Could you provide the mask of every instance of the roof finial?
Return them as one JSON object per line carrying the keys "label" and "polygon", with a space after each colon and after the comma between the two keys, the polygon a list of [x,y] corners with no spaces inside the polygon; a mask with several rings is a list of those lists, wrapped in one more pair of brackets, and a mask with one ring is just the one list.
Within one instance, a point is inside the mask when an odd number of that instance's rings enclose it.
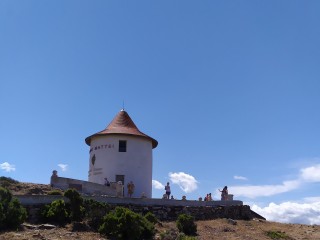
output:
{"label": "roof finial", "polygon": [[123,101],[123,106],[121,110],[122,111],[124,111],[125,110],[124,105],[124,99]]}

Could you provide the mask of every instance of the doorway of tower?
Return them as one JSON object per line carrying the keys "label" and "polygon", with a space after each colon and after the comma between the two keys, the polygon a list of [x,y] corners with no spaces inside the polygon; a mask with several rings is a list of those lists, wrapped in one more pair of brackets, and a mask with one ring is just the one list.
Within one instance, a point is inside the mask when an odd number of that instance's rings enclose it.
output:
{"label": "doorway of tower", "polygon": [[[124,182],[125,178],[125,175],[116,175],[115,179],[117,183],[118,182],[121,181],[123,186],[124,186]],[[124,187],[123,188],[123,196],[125,196],[124,193]]]}

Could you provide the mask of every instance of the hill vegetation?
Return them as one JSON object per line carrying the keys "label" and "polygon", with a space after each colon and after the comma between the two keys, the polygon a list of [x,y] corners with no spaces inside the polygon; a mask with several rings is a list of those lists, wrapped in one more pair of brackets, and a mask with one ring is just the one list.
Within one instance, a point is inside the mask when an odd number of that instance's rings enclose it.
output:
{"label": "hill vegetation", "polygon": [[49,185],[51,184],[42,184],[30,183],[20,182],[11,178],[2,176],[0,178],[0,186],[3,187],[7,188],[14,195],[18,195],[47,194],[53,190],[53,188]]}
{"label": "hill vegetation", "polygon": [[[25,219],[24,210],[17,204],[15,204],[21,217],[14,229],[0,230],[0,239],[67,239],[71,240],[76,239],[146,239],[169,240],[208,240],[212,239],[227,240],[268,240],[272,239],[297,240],[320,240],[320,226],[317,225],[285,224],[260,220],[244,221],[246,220],[219,219],[207,221],[194,221],[194,219],[187,215],[180,216],[176,222],[161,222],[150,213],[142,216],[124,208],[117,208],[113,210],[106,204],[102,204],[92,200],[83,200],[79,194],[74,190],[68,190],[64,193],[53,189],[49,185],[28,183],[22,183],[10,178],[0,177],[0,187],[4,187],[10,190],[14,195],[33,194],[62,194],[70,200],[70,203],[66,203],[61,200],[55,201],[48,205],[42,210],[43,222],[37,225],[26,223],[20,224]],[[2,196],[8,196],[4,190]]]}

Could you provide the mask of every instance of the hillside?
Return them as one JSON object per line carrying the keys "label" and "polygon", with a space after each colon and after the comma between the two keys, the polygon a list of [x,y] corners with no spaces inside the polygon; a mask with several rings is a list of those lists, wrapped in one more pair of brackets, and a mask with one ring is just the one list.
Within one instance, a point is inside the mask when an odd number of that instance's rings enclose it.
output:
{"label": "hillside", "polygon": [[[204,240],[216,239],[221,240],[260,240],[276,239],[299,240],[320,240],[320,225],[313,226],[297,224],[285,224],[260,220],[244,221],[245,220],[229,221],[226,219],[217,219],[208,221],[197,221],[197,226],[198,234],[195,239]],[[25,224],[20,230],[16,231],[0,232],[0,239],[22,239],[26,240],[33,239],[67,239],[71,240],[80,239],[107,239],[100,235],[87,229],[84,231],[70,224],[63,228],[59,227],[55,227],[51,229],[47,229],[42,225],[33,225]],[[52,190],[51,186],[45,184],[23,183],[17,181],[9,178],[0,177],[0,186],[4,186],[11,190],[13,194],[21,195],[24,194],[46,194]],[[156,225],[157,233],[155,239],[170,240],[176,239],[178,232],[174,222],[162,222]]]}
{"label": "hillside", "polygon": [[50,185],[51,184],[42,184],[30,183],[20,182],[16,180],[10,178],[4,177],[0,177],[0,185],[1,187],[5,187],[9,189],[13,195],[17,195],[42,194],[46,194],[52,190],[53,190]]}
{"label": "hillside", "polygon": [[[225,219],[216,219],[218,220],[202,221],[197,221],[198,234],[195,239],[202,240],[208,240],[212,239],[223,240],[267,240],[274,239],[297,240],[320,240],[320,226],[314,226],[295,224],[286,224],[264,221],[258,221],[254,220],[250,221],[236,221],[236,225],[231,224]],[[15,240],[22,239],[26,240],[37,239],[49,240],[58,239],[65,239],[72,240],[81,239],[85,240],[92,239],[107,239],[99,234],[88,231],[72,231],[72,225],[69,225],[64,228],[44,229],[29,229],[25,227],[19,231],[15,231],[0,233],[0,239],[10,239]],[[157,232],[155,239],[170,240],[175,240],[178,232],[174,222],[165,222],[156,226]]]}

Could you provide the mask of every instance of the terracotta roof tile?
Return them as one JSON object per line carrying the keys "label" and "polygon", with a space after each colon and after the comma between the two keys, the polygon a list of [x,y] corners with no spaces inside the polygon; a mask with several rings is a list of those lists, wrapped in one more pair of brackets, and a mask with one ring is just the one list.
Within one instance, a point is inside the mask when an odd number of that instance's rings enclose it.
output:
{"label": "terracotta roof tile", "polygon": [[86,144],[90,146],[91,140],[93,137],[97,136],[113,134],[117,134],[130,135],[138,136],[146,138],[152,141],[152,146],[153,148],[157,147],[158,143],[156,140],[145,134],[140,131],[134,123],[127,112],[123,110],[121,110],[114,118],[108,126],[104,130],[94,134],[90,136],[85,139]]}

